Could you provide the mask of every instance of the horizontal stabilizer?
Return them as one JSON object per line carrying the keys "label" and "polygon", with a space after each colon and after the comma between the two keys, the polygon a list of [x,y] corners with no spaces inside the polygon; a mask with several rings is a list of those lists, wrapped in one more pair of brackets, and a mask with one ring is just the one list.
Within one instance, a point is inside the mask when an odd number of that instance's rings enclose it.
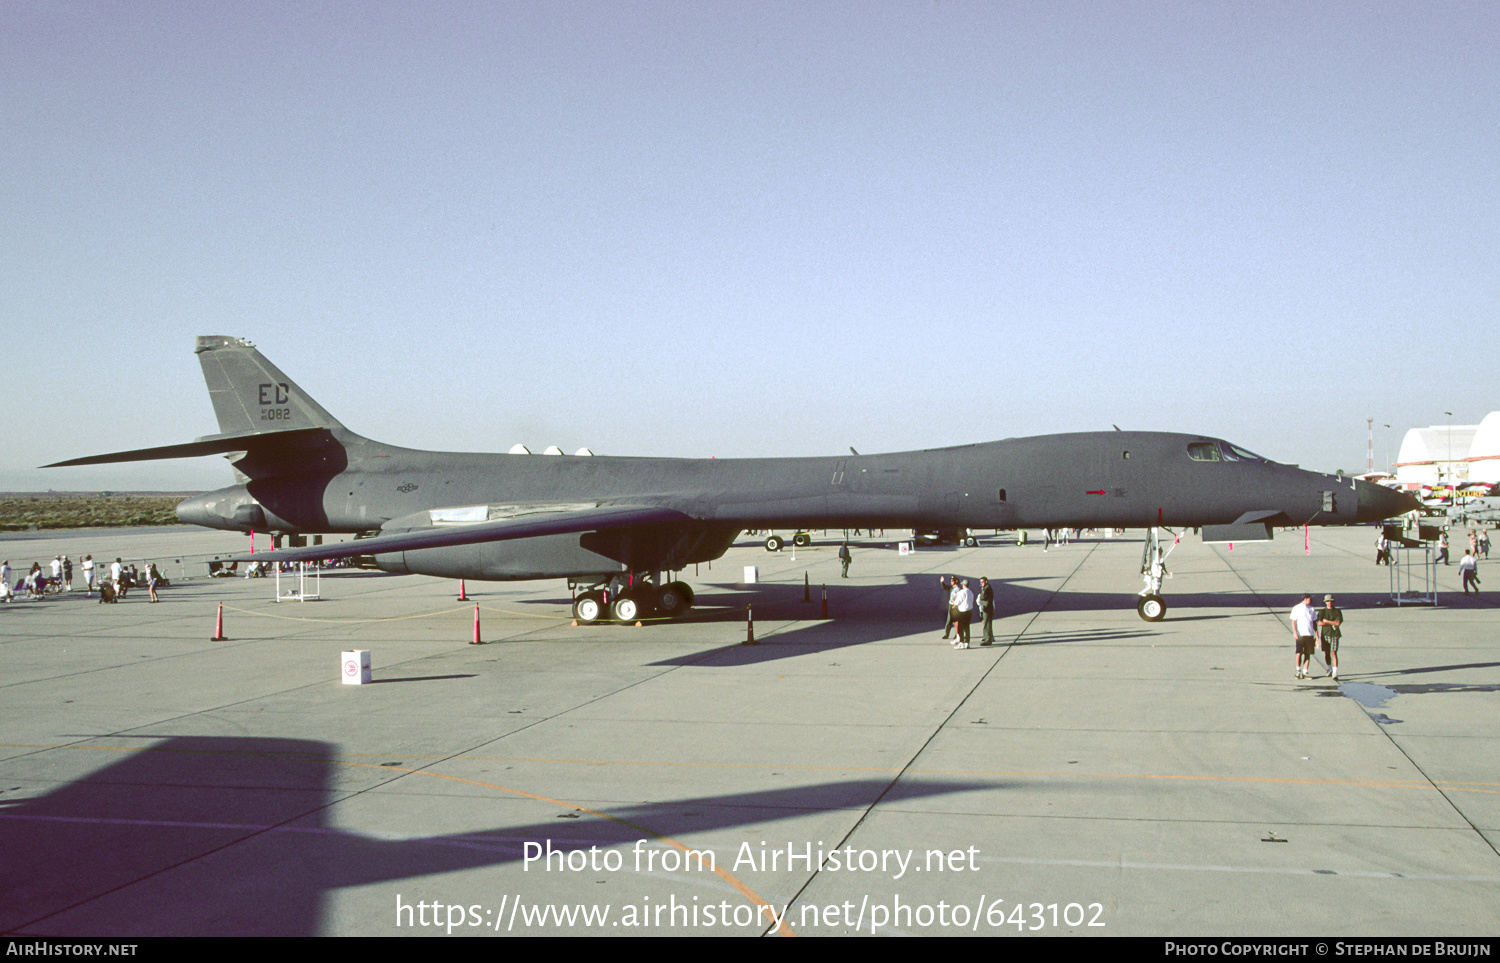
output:
{"label": "horizontal stabilizer", "polygon": [[272,431],[246,431],[207,436],[188,443],[77,458],[42,466],[46,468],[80,466],[194,457],[242,451],[256,451],[267,447],[302,446],[320,436],[329,434],[326,428],[311,427]]}
{"label": "horizontal stabilizer", "polygon": [[561,512],[537,514],[469,524],[452,524],[383,535],[336,544],[284,549],[235,557],[229,561],[250,562],[300,561],[382,554],[554,535],[625,528],[640,525],[657,525],[694,522],[692,517],[678,510],[663,507],[606,505]]}

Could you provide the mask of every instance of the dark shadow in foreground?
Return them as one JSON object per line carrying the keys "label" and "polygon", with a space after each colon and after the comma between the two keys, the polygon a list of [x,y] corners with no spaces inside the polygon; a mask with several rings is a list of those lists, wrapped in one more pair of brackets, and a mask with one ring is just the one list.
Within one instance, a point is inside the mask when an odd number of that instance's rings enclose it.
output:
{"label": "dark shadow in foreground", "polygon": [[459,834],[383,839],[336,828],[329,809],[351,789],[417,776],[375,764],[345,770],[330,745],[305,739],[177,737],[140,748],[99,749],[124,758],[40,797],[0,804],[0,933],[37,935],[318,935],[325,894],[335,889],[518,862],[525,841],[550,839],[558,849],[630,844],[655,832],[668,837],[753,826],[795,814],[867,807],[890,789],[886,802],[994,787],[993,781],[904,781],[891,789],[892,776],[610,808],[615,821],[564,808],[547,820]]}

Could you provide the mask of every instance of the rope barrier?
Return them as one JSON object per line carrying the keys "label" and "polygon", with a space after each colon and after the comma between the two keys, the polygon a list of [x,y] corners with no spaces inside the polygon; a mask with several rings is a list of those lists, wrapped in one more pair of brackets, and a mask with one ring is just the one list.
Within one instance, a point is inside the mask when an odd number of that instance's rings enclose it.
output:
{"label": "rope barrier", "polygon": [[[349,619],[326,619],[290,616],[241,608],[233,606],[223,606],[228,610],[247,615],[292,621],[334,624],[357,624],[413,620],[470,611],[469,607],[465,605],[406,616],[383,618]],[[561,620],[571,617],[566,615],[551,616],[489,607],[488,611],[519,617],[552,620]]]}

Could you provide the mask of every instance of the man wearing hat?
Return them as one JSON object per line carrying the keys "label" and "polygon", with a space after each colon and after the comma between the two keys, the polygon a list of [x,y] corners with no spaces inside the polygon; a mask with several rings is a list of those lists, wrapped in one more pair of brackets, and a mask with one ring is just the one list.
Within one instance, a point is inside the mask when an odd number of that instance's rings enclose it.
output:
{"label": "man wearing hat", "polygon": [[1328,667],[1328,675],[1337,680],[1338,675],[1338,648],[1341,635],[1342,611],[1334,605],[1334,598],[1331,594],[1324,597],[1324,607],[1317,612],[1317,620],[1325,662]]}

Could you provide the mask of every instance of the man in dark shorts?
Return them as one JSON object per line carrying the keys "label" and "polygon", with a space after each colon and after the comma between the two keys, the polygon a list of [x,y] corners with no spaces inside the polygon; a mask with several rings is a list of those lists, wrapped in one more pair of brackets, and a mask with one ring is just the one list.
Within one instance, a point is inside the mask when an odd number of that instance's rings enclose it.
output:
{"label": "man in dark shorts", "polygon": [[1323,608],[1317,611],[1317,622],[1325,661],[1328,666],[1328,675],[1336,680],[1338,676],[1338,653],[1343,615],[1341,609],[1335,607],[1333,595],[1325,595]]}
{"label": "man in dark shorts", "polygon": [[1304,593],[1301,602],[1291,610],[1290,618],[1296,647],[1296,679],[1310,678],[1310,665],[1315,644],[1316,620],[1311,604],[1312,593]]}

